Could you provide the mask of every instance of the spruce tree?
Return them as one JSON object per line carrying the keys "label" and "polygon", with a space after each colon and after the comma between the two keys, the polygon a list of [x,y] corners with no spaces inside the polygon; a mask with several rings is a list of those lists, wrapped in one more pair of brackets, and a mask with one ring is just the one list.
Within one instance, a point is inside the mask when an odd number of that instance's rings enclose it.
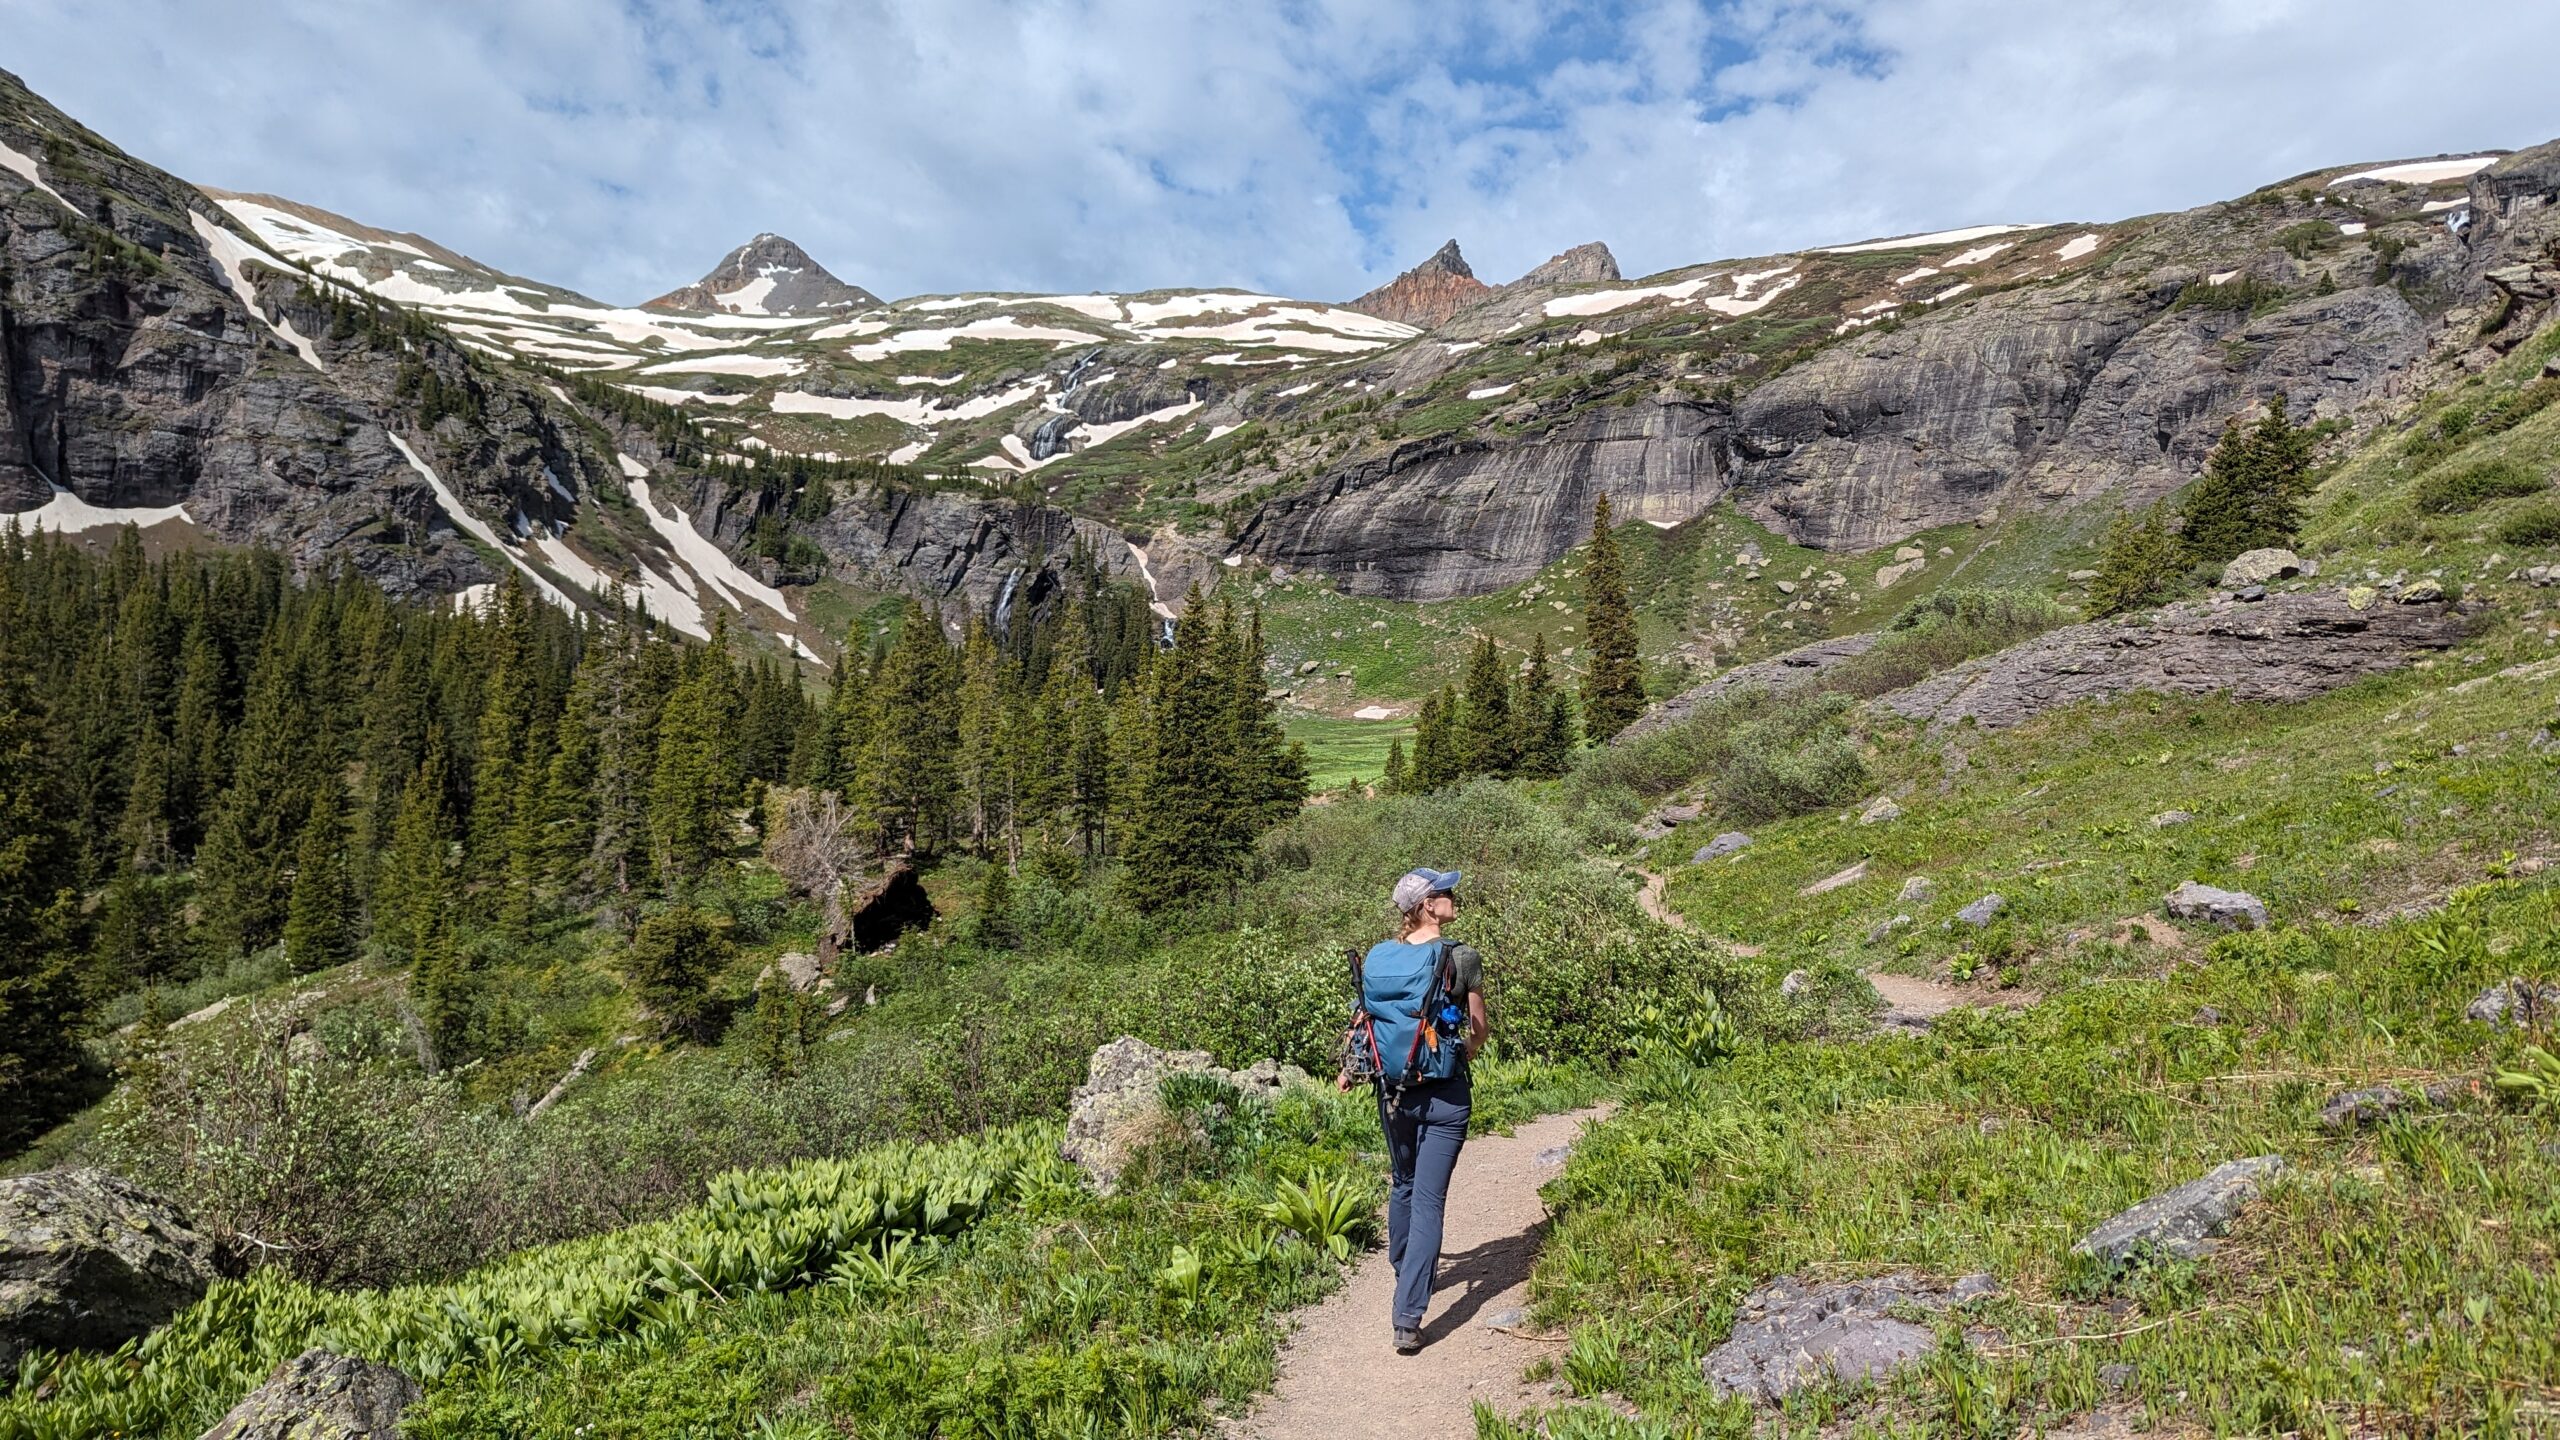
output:
{"label": "spruce tree", "polygon": [[[87,1022],[87,1003],[75,969],[80,933],[76,856],[43,749],[44,725],[20,658],[9,653],[7,636],[0,634],[0,1154],[71,1108],[82,1055],[81,1034]],[[16,622],[8,607],[0,604],[0,633]]]}
{"label": "spruce tree", "polygon": [[2121,513],[2114,517],[2102,542],[2096,576],[2089,584],[2086,608],[2091,616],[2104,618],[2137,609],[2168,596],[2189,564],[2179,536],[2169,533],[2159,506],[2152,506],[2139,517]]}
{"label": "spruce tree", "polygon": [[308,811],[315,749],[311,737],[312,710],[301,672],[282,637],[271,637],[252,684],[247,711],[239,731],[237,763],[217,805],[199,860],[199,879],[208,929],[229,952],[242,955],[274,943],[280,934],[289,893],[288,874],[300,826]]}
{"label": "spruce tree", "polygon": [[1232,793],[1240,846],[1249,849],[1258,833],[1298,812],[1307,795],[1308,762],[1303,745],[1289,740],[1279,720],[1267,677],[1268,657],[1259,607],[1250,611],[1244,630],[1237,632],[1225,603],[1221,602],[1221,633],[1230,637],[1226,656],[1233,768]]}
{"label": "spruce tree", "polygon": [[992,636],[983,622],[972,620],[964,640],[960,663],[954,777],[961,820],[971,854],[985,855],[1007,823],[1003,802],[1003,720],[1007,697],[1003,683],[1003,667]]}
{"label": "spruce tree", "polygon": [[639,923],[622,965],[638,999],[650,1009],[669,1035],[704,1042],[717,1038],[726,1011],[711,990],[711,983],[735,955],[726,932],[699,909],[682,907],[652,916]]}
{"label": "spruce tree", "polygon": [[1400,737],[1391,740],[1378,788],[1381,794],[1396,795],[1407,793],[1410,787],[1410,779],[1403,741]]}
{"label": "spruce tree", "polygon": [[657,745],[649,792],[648,816],[655,862],[662,882],[675,894],[697,882],[729,845],[732,810],[738,802],[738,780],[731,743],[735,714],[732,667],[725,652],[717,644],[686,652],[679,681],[666,703],[657,727]]}
{"label": "spruce tree", "polygon": [[938,623],[916,602],[906,605],[898,636],[881,663],[872,685],[874,710],[862,761],[859,807],[874,821],[883,853],[932,853],[945,833],[954,796],[953,760],[957,740],[956,665]]}
{"label": "spruce tree", "polygon": [[2256,424],[2244,427],[2235,414],[2206,463],[2204,473],[2186,493],[2181,506],[2186,523],[2179,539],[2190,556],[2201,563],[2220,564],[2249,549],[2291,545],[2300,527],[2301,505],[2311,486],[2311,438],[2307,428],[2291,425],[2285,396],[2277,394]]}
{"label": "spruce tree", "polygon": [[307,974],[354,959],[356,940],[355,898],[349,870],[343,795],[340,785],[325,779],[315,789],[299,840],[289,908],[283,931],[288,966],[295,974]]}
{"label": "spruce tree", "polygon": [[449,872],[450,828],[444,791],[446,771],[441,732],[431,732],[427,755],[403,787],[392,836],[375,894],[374,927],[375,937],[415,964],[422,963],[440,926],[444,924],[451,888]]}
{"label": "spruce tree", "polygon": [[1604,492],[1595,502],[1590,553],[1584,575],[1584,627],[1589,658],[1582,686],[1582,720],[1595,742],[1610,739],[1642,713],[1645,706],[1635,618],[1611,521],[1609,498]]}
{"label": "spruce tree", "polygon": [[1232,816],[1232,678],[1222,663],[1223,643],[1195,583],[1187,592],[1172,646],[1151,664],[1145,738],[1124,849],[1123,891],[1141,910],[1160,911],[1213,898],[1229,890],[1242,854]]}
{"label": "spruce tree", "polygon": [[1470,657],[1455,730],[1460,772],[1466,775],[1507,775],[1516,768],[1519,753],[1511,708],[1511,683],[1502,666],[1498,649],[1490,637],[1480,637]]}
{"label": "spruce tree", "polygon": [[1445,685],[1425,698],[1419,712],[1409,778],[1410,793],[1426,794],[1456,783],[1464,774],[1463,759],[1456,727],[1458,702],[1455,691]]}
{"label": "spruce tree", "polygon": [[1542,631],[1533,636],[1531,654],[1514,687],[1511,716],[1518,773],[1535,779],[1562,775],[1569,764],[1574,740],[1570,699],[1554,685]]}

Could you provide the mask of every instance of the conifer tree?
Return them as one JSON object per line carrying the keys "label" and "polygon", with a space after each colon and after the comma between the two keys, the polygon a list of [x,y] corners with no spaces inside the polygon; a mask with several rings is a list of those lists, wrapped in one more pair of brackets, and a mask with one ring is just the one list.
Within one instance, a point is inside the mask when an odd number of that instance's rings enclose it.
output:
{"label": "conifer tree", "polygon": [[376,937],[416,964],[422,963],[444,919],[452,883],[449,876],[450,829],[445,802],[446,770],[441,733],[431,732],[427,755],[403,787],[392,837],[375,895],[374,928]]}
{"label": "conifer tree", "polygon": [[735,954],[726,932],[698,909],[682,907],[649,917],[638,926],[624,960],[624,969],[637,995],[671,1035],[698,1041],[715,1039],[725,1017],[716,996],[709,985]]}
{"label": "conifer tree", "polygon": [[1233,684],[1227,645],[1195,582],[1186,595],[1172,648],[1154,659],[1145,721],[1147,732],[1123,855],[1125,893],[1141,910],[1160,911],[1227,892],[1243,853],[1232,818],[1234,770],[1230,753]]}
{"label": "conifer tree", "polygon": [[81,1058],[81,1034],[87,1019],[86,999],[74,968],[79,936],[77,870],[71,837],[60,821],[61,805],[42,750],[44,726],[21,657],[11,654],[7,631],[18,621],[5,604],[0,604],[0,1150],[8,1149],[69,1108]]}
{"label": "conifer tree", "polygon": [[298,843],[290,903],[283,934],[288,966],[295,974],[307,974],[350,961],[355,955],[357,917],[347,852],[347,835],[342,788],[326,779],[316,786]]}
{"label": "conifer tree", "polygon": [[1553,683],[1543,632],[1534,635],[1530,657],[1515,686],[1512,705],[1512,720],[1519,774],[1537,779],[1562,775],[1569,765],[1574,741],[1571,699]]}
{"label": "conifer tree", "polygon": [[977,899],[978,911],[973,935],[980,944],[999,949],[1012,949],[1020,943],[1020,935],[1013,913],[1013,899],[1009,869],[1004,863],[993,863],[987,867]]}
{"label": "conifer tree", "polygon": [[730,815],[739,798],[731,741],[735,715],[732,667],[724,650],[716,644],[686,652],[677,686],[667,700],[657,726],[657,745],[649,792],[649,821],[655,862],[662,881],[675,893],[695,883],[727,846],[732,828]]}
{"label": "conifer tree", "polygon": [[1308,765],[1304,745],[1288,740],[1269,693],[1268,656],[1259,607],[1250,610],[1244,629],[1238,633],[1228,604],[1221,600],[1220,627],[1225,646],[1230,710],[1233,814],[1241,849],[1249,850],[1257,834],[1297,812],[1306,798]]}
{"label": "conifer tree", "polygon": [[531,762],[551,749],[547,730],[526,747],[527,762],[517,768],[517,790],[506,835],[503,862],[503,899],[499,908],[502,931],[512,941],[521,945],[531,940],[547,875],[551,872],[550,838],[552,789],[548,767]]}
{"label": "conifer tree", "polygon": [[1002,796],[1005,761],[1002,743],[1003,717],[1007,698],[1002,684],[1001,663],[993,638],[983,622],[972,620],[963,643],[958,694],[955,770],[959,815],[971,854],[985,855],[1006,823]]}
{"label": "conifer tree", "polygon": [[440,1068],[454,1066],[468,1057],[481,989],[472,961],[456,942],[451,900],[443,885],[437,886],[415,950],[410,985],[417,1012]]}
{"label": "conifer tree", "polygon": [[2180,539],[2187,553],[2199,562],[2218,565],[2249,549],[2291,545],[2301,524],[2301,502],[2311,486],[2312,441],[2307,428],[2291,425],[2285,397],[2279,392],[2256,423],[2245,428],[2235,414],[2207,461],[2203,476],[2188,490],[2181,507],[2186,521]]}
{"label": "conifer tree", "polygon": [[1410,787],[1410,779],[1403,741],[1400,737],[1391,740],[1378,788],[1381,794],[1396,795],[1407,793]]}
{"label": "conifer tree", "polygon": [[[1111,846],[1111,821],[1122,802],[1119,789],[1127,772],[1114,742],[1111,705],[1097,692],[1089,690],[1076,696],[1070,726],[1071,817],[1084,852],[1088,859],[1103,856]],[[1134,697],[1139,687],[1131,686],[1130,693]]]}
{"label": "conifer tree", "polygon": [[1610,739],[1643,712],[1644,700],[1635,618],[1614,533],[1608,496],[1603,492],[1595,502],[1590,556],[1584,574],[1584,625],[1589,659],[1582,686],[1582,720],[1595,742]]}
{"label": "conifer tree", "polygon": [[2101,546],[2096,577],[2089,583],[2087,609],[2092,617],[2108,617],[2143,607],[2168,595],[2189,563],[2179,537],[2167,529],[2160,506],[2152,506],[2139,516],[2120,513],[2112,519]]}
{"label": "conifer tree", "polygon": [[1426,794],[1459,782],[1465,772],[1456,728],[1458,701],[1455,691],[1445,685],[1425,698],[1418,714],[1409,778],[1410,793]]}
{"label": "conifer tree", "polygon": [[485,644],[487,660],[470,787],[471,802],[465,847],[466,865],[474,876],[494,876],[502,871],[507,853],[506,839],[529,750],[529,732],[535,721],[538,682],[532,602],[519,576],[510,572],[490,613],[492,618]]}
{"label": "conifer tree", "polygon": [[313,759],[309,690],[283,639],[272,637],[252,684],[232,777],[222,792],[199,859],[199,880],[211,931],[231,953],[244,954],[274,943],[280,934],[289,892],[288,874],[300,826],[308,811]]}
{"label": "conifer tree", "polygon": [[197,818],[207,815],[228,773],[226,706],[226,667],[211,625],[200,611],[189,626],[182,644],[180,680],[170,739],[169,803],[173,818],[172,846],[180,853],[193,855],[203,836]]}
{"label": "conifer tree", "polygon": [[937,622],[912,600],[906,605],[897,638],[884,658],[872,686],[876,706],[861,766],[861,809],[874,821],[884,854],[908,850],[930,854],[944,834],[953,799],[953,754],[956,744],[955,664]]}
{"label": "conifer tree", "polygon": [[1519,753],[1511,708],[1511,686],[1493,639],[1480,636],[1470,658],[1455,727],[1460,773],[1467,775],[1507,775],[1516,768]]}

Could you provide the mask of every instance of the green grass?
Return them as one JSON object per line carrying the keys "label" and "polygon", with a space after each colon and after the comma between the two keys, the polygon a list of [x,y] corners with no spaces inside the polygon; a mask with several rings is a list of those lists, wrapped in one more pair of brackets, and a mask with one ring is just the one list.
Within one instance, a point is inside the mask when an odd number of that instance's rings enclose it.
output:
{"label": "green grass", "polygon": [[1397,739],[1405,742],[1409,753],[1415,729],[1409,720],[1343,720],[1302,714],[1291,717],[1287,726],[1288,737],[1307,745],[1311,788],[1320,792],[1349,784],[1375,782],[1383,773],[1388,750]]}

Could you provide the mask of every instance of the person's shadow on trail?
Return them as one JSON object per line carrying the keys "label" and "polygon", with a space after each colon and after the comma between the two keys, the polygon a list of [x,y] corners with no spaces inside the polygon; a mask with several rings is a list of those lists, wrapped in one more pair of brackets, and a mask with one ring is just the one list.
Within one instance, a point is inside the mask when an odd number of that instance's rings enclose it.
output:
{"label": "person's shadow on trail", "polygon": [[1423,1332],[1426,1343],[1434,1343],[1455,1334],[1474,1319],[1488,1300],[1527,1280],[1548,1224],[1542,1219],[1519,1231],[1484,1242],[1467,1250],[1444,1254],[1434,1291],[1439,1294],[1463,1288],[1445,1312],[1427,1321]]}

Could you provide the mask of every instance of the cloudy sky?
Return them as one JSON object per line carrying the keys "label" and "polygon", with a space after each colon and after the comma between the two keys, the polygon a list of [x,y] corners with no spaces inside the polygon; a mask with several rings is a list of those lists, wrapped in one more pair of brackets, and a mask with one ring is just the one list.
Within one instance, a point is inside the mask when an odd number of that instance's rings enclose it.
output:
{"label": "cloudy sky", "polygon": [[1696,261],[1975,223],[2112,218],[2203,203],[2326,164],[2525,146],[2560,136],[2560,94],[2517,68],[2524,56],[2560,54],[2560,5],[2533,0],[1667,0],[1647,4],[1532,0],[468,0],[0,0],[0,65],[129,151],[202,184],[279,193],[379,225],[422,232],[495,266],[622,302],[686,283],[759,229],[791,235],[842,277],[890,296],[969,289],[1077,290],[1227,283],[1322,299],[1355,295],[1457,236],[1480,275],[1500,282],[1569,244],[1605,239],[1631,276]]}

